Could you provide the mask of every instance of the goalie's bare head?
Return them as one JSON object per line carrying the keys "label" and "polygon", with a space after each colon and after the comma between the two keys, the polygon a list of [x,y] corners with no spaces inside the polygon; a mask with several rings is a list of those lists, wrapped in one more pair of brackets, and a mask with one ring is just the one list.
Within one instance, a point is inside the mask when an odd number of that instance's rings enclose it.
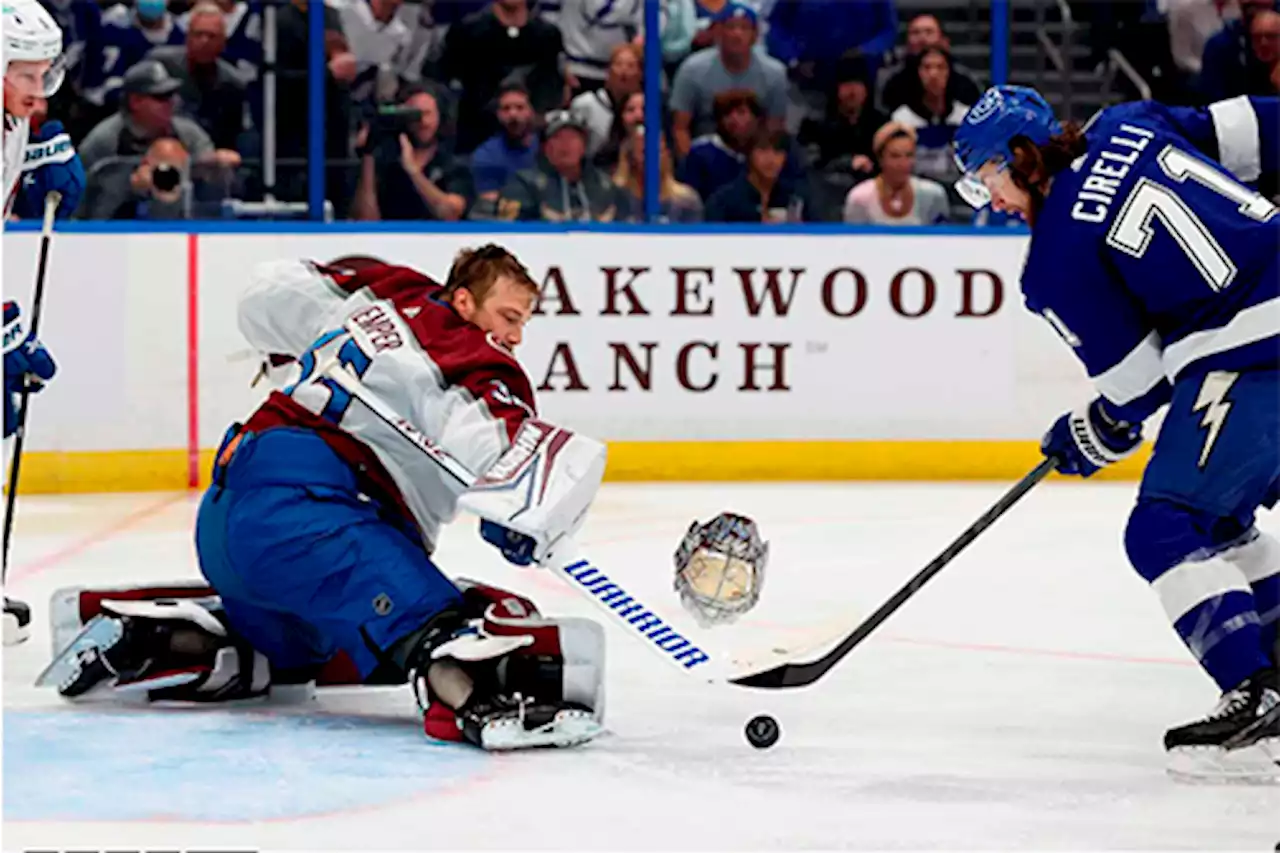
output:
{"label": "goalie's bare head", "polygon": [[523,263],[510,251],[495,244],[488,244],[472,249],[464,249],[457,255],[440,298],[450,302],[463,319],[479,327],[510,348],[516,347],[523,340],[523,328],[531,318],[539,293],[538,286]]}

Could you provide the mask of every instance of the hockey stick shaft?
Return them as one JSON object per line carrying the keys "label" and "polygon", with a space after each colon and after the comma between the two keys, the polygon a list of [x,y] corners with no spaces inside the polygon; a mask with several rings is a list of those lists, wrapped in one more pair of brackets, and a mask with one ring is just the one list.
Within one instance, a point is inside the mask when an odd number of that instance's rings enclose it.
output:
{"label": "hockey stick shaft", "polygon": [[[13,454],[8,477],[3,535],[3,553],[0,565],[0,581],[7,578],[10,550],[21,464],[25,439],[30,393],[30,385],[24,380],[20,396],[18,413],[14,436]],[[40,242],[30,327],[30,337],[37,340],[42,309],[55,214],[62,195],[55,191],[46,195]]]}
{"label": "hockey stick shaft", "polygon": [[[619,582],[577,554],[574,545],[566,543],[560,546],[546,568],[589,600],[614,623],[643,643],[652,652],[677,669],[711,683],[726,681],[722,662],[681,633],[623,588]],[[334,382],[362,404],[380,420],[425,454],[449,476],[460,492],[471,486],[477,479],[466,465],[442,448],[363,385],[357,377],[334,358],[321,367],[320,374]]]}
{"label": "hockey stick shaft", "polygon": [[933,560],[915,575],[825,656],[809,663],[783,664],[768,670],[732,680],[737,685],[778,689],[808,685],[819,679],[862,642],[918,592],[930,580],[938,574],[966,548],[1008,511],[1035,486],[1048,476],[1058,465],[1057,458],[1046,458],[1018,482],[965,530]]}

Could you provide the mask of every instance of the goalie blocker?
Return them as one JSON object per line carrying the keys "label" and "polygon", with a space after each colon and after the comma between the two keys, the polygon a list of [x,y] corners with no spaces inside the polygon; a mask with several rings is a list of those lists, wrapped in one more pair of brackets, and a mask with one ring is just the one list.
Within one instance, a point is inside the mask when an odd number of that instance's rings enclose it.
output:
{"label": "goalie blocker", "polygon": [[412,684],[423,715],[425,734],[441,740],[466,742],[492,751],[544,746],[569,746],[592,739],[603,731],[603,631],[589,619],[544,619],[532,601],[518,594],[459,578],[463,604],[455,611],[442,613],[392,651],[401,656],[404,676],[362,682],[350,659],[341,653],[314,671],[278,670],[229,627],[217,593],[205,585],[179,584],[163,587],[114,589],[62,588],[53,594],[50,609],[53,621],[53,661],[37,680],[37,686],[54,687],[67,699],[107,695],[124,700],[208,702],[285,697],[296,700],[298,686],[309,696],[316,686]]}

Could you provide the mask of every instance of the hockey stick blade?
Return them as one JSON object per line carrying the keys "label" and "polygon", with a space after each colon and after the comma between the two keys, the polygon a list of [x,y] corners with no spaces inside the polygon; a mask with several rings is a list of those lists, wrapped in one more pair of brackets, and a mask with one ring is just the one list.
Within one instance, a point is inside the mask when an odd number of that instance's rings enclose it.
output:
{"label": "hockey stick blade", "polygon": [[801,663],[785,663],[757,673],[730,679],[730,683],[740,686],[768,689],[784,689],[810,685],[822,677],[871,634],[957,556],[1057,467],[1057,458],[1047,458],[1020,480],[942,552],[824,656],[812,661]]}

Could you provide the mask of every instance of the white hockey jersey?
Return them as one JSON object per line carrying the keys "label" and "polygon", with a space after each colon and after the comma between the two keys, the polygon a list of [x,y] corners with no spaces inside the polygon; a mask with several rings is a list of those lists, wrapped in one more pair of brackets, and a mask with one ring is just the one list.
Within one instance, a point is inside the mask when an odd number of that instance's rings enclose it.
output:
{"label": "white hockey jersey", "polygon": [[436,298],[441,285],[408,268],[380,264],[353,273],[299,260],[260,264],[238,305],[239,327],[252,346],[266,354],[288,355],[299,359],[287,388],[273,393],[244,426],[257,432],[279,426],[302,426],[315,430],[359,475],[364,493],[416,523],[429,552],[433,548],[440,527],[455,517],[460,489],[421,451],[322,374],[335,360],[356,373],[367,390],[477,474],[487,471],[510,444],[521,423],[535,414],[532,386],[511,352]]}
{"label": "white hockey jersey", "polygon": [[25,118],[17,118],[5,112],[4,121],[3,146],[3,185],[4,199],[3,212],[5,220],[9,218],[19,188],[23,170],[22,168],[30,129],[30,120]]}

